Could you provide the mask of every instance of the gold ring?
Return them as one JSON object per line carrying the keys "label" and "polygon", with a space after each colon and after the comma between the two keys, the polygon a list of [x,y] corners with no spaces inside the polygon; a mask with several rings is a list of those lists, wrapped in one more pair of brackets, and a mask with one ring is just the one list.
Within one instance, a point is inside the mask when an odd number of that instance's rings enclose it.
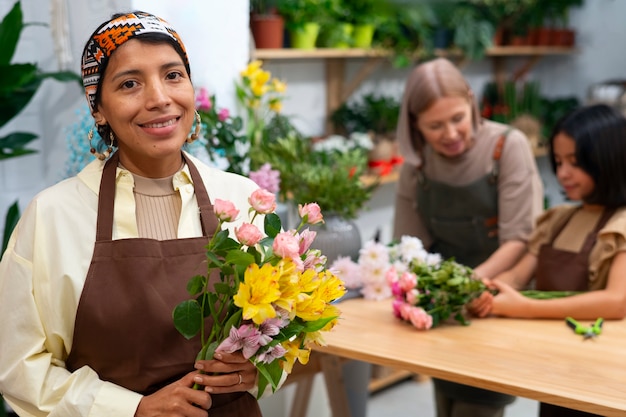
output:
{"label": "gold ring", "polygon": [[242,375],[239,373],[237,373],[239,377],[239,383],[237,384],[242,384],[243,380]]}

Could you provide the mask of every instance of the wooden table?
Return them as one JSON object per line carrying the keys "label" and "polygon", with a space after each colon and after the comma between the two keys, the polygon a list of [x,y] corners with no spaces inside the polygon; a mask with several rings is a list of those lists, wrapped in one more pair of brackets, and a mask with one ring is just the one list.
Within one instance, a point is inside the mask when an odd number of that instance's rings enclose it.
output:
{"label": "wooden table", "polygon": [[327,346],[313,348],[322,354],[323,369],[334,416],[346,416],[345,390],[341,390],[341,375],[338,362],[339,357],[361,360],[371,363],[405,369],[417,373],[598,414],[605,416],[626,416],[626,321],[606,321],[602,333],[597,339],[583,341],[582,337],[573,333],[563,320],[524,320],[499,318],[473,319],[470,325],[448,324],[426,331],[420,331],[394,317],[391,308],[391,301],[370,301],[362,299],[351,299],[338,304],[342,312],[340,322],[333,331],[325,334]]}

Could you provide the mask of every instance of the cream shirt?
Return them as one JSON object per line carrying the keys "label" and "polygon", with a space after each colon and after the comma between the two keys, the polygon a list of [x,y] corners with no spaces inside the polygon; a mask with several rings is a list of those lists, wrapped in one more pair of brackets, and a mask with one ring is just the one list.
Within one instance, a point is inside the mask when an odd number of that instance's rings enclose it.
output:
{"label": "cream shirt", "polygon": [[[75,177],[63,181],[43,191],[35,197],[26,209],[11,238],[0,265],[0,391],[13,409],[21,416],[54,416],[133,417],[142,395],[100,379],[87,365],[71,373],[65,367],[65,361],[72,346],[75,315],[94,247],[97,215],[97,196],[104,163],[96,159]],[[232,201],[240,211],[239,221],[230,224],[231,230],[247,219],[248,197],[258,186],[247,178],[208,167],[187,154],[199,170],[211,201],[217,198]],[[117,168],[113,239],[134,238],[138,237],[133,194],[134,178],[128,170]],[[191,174],[186,166],[173,177],[173,187],[181,194],[182,208],[177,235],[182,238],[201,236],[201,227]]]}

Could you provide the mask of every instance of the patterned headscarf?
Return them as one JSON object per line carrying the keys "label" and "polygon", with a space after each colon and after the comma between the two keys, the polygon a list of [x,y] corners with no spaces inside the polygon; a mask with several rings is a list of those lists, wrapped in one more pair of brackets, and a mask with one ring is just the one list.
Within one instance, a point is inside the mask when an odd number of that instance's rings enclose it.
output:
{"label": "patterned headscarf", "polygon": [[172,39],[174,45],[179,47],[188,74],[190,74],[189,62],[185,48],[180,37],[170,24],[158,17],[144,12],[134,12],[120,16],[102,24],[92,35],[88,41],[83,52],[82,63],[82,78],[86,96],[91,112],[95,112],[96,97],[99,84],[108,60],[113,52],[120,46],[130,39],[146,34],[163,34]]}

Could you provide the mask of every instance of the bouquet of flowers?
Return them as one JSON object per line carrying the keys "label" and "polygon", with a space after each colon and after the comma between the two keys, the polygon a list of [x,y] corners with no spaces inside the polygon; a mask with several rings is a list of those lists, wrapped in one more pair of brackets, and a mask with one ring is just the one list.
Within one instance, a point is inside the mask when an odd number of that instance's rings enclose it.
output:
{"label": "bouquet of flowers", "polygon": [[464,325],[469,324],[463,313],[464,307],[467,303],[487,289],[483,282],[474,278],[472,269],[456,262],[452,259],[443,260],[439,254],[428,253],[420,240],[414,237],[403,236],[399,242],[389,245],[371,241],[365,244],[356,263],[348,258],[338,258],[330,268],[344,281],[347,288],[361,288],[361,293],[368,299],[384,299],[393,296],[393,312],[395,316],[409,322],[418,329],[424,330],[438,325],[451,317]]}
{"label": "bouquet of flowers", "polygon": [[[289,374],[296,360],[305,365],[308,361],[311,343],[324,344],[321,332],[330,330],[337,322],[339,310],[331,303],[344,295],[345,289],[342,282],[325,267],[326,259],[319,250],[309,249],[316,233],[303,226],[324,222],[318,204],[299,205],[298,211],[302,221],[295,230],[282,231],[280,219],[274,212],[276,205],[274,194],[259,188],[248,199],[250,205],[249,222],[244,222],[231,233],[224,226],[236,220],[240,212],[231,202],[217,199],[214,206],[219,223],[218,229],[207,245],[207,275],[192,277],[187,286],[191,299],[181,302],[173,311],[174,324],[179,332],[189,339],[200,333],[202,348],[197,359],[211,359],[215,352],[233,352],[242,350],[244,356],[255,364],[259,372],[258,383],[259,397],[269,384],[276,391],[284,371]],[[262,217],[264,233],[255,225]],[[207,331],[207,321],[213,322]]]}

